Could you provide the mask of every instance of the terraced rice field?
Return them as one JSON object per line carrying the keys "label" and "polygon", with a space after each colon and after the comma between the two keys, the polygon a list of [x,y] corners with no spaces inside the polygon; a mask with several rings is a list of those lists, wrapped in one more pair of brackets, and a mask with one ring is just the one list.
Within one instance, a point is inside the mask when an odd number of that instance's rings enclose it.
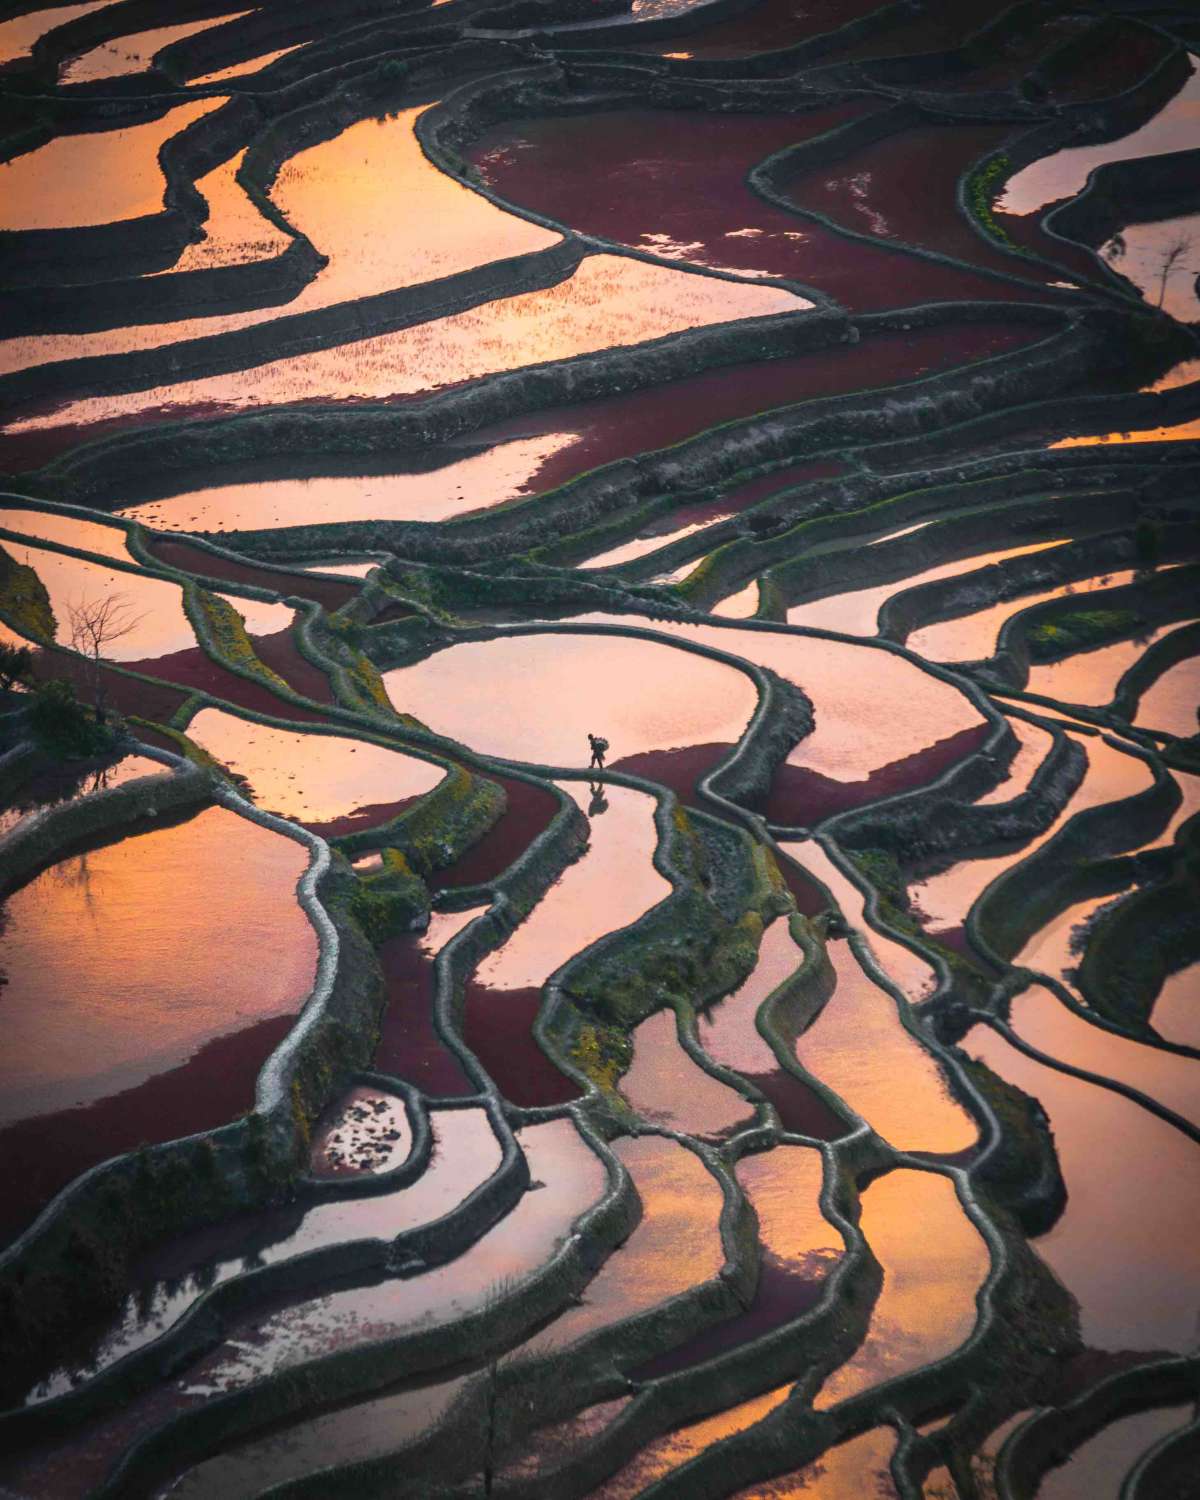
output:
{"label": "terraced rice field", "polygon": [[507,1500],[1187,1500],[1200,1464],[1200,29],[1189,1],[395,0],[19,6],[0,16],[0,1493],[13,1500],[188,1496]]}

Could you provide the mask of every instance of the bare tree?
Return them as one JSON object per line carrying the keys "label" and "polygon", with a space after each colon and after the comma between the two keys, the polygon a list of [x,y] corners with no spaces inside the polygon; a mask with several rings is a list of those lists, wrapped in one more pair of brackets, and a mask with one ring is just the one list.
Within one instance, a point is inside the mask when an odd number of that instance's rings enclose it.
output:
{"label": "bare tree", "polygon": [[1164,247],[1159,263],[1160,287],[1157,305],[1161,310],[1164,302],[1166,286],[1170,276],[1181,258],[1191,250],[1191,239],[1187,236],[1181,236]]}
{"label": "bare tree", "polygon": [[128,636],[144,619],[146,615],[131,615],[127,595],[109,594],[97,599],[68,605],[72,646],[93,663],[93,704],[98,722],[104,723],[106,714],[106,693],[103,674],[103,658],[108,647],[118,640]]}

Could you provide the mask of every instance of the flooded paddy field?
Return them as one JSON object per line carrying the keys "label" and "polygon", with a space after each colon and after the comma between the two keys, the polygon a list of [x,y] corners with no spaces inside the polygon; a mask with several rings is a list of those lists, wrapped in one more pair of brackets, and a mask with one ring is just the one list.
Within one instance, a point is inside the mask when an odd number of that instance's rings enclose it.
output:
{"label": "flooded paddy field", "polygon": [[18,1500],[116,1500],[116,1496],[830,1500],[1173,1500],[1194,1488],[1200,1140],[1200,822],[1198,38],[1191,6],[750,0],[173,7],[147,2],[35,7],[0,22],[0,1494]]}

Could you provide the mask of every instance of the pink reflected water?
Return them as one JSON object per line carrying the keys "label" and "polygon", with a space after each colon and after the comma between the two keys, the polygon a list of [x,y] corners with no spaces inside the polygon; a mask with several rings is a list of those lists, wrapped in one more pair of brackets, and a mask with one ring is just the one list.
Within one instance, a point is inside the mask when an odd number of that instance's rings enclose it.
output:
{"label": "pink reflected water", "polygon": [[319,1177],[353,1176],[391,1171],[403,1164],[412,1149],[412,1133],[403,1099],[370,1086],[356,1084],[327,1112],[313,1132],[309,1169]]}
{"label": "pink reflected water", "polygon": [[677,1036],[675,1011],[669,1009],[658,1012],[636,1027],[632,1034],[634,1051],[632,1064],[621,1080],[620,1091],[644,1120],[700,1138],[718,1139],[753,1121],[753,1105],[729,1086],[704,1071],[684,1049]]}
{"label": "pink reflected water", "polygon": [[[606,788],[607,809],[591,817],[588,850],[580,860],[568,866],[504,945],[483,959],[474,977],[481,986],[500,991],[540,986],[562,963],[606,932],[623,928],[670,893],[670,884],[652,865],[657,836],[652,798],[645,793],[614,786]],[[587,792],[573,784],[563,786],[585,809],[590,804]]]}
{"label": "pink reflected water", "polygon": [[[764,932],[755,969],[739,988],[704,1012],[697,1020],[698,1041],[706,1054],[716,1062],[742,1075],[774,1105],[784,1129],[817,1139],[834,1139],[846,1133],[847,1126],[807,1083],[783,1069],[770,1045],[757,1028],[757,1015],[764,1001],[799,968],[804,956],[791,935],[787,918],[777,918]],[[809,1006],[824,996],[810,1000],[807,994],[793,1001],[790,997],[776,1011],[775,1018],[782,1032],[796,1034]]]}
{"label": "pink reflected water", "polygon": [[[0,509],[0,526],[36,540],[50,541],[131,563],[135,562],[126,545],[127,534],[124,528],[57,512],[12,508]],[[0,538],[0,544],[12,551],[19,549],[20,544],[9,539]]]}
{"label": "pink reflected water", "polygon": [[[525,1106],[562,1102],[576,1096],[578,1089],[542,1050],[532,1030],[542,1005],[542,986],[566,961],[602,936],[625,927],[670,893],[670,885],[651,864],[657,838],[651,798],[645,794],[611,786],[606,792],[606,807],[592,816],[589,846],[583,857],[564,871],[503,946],[486,956],[467,985],[464,1007],[463,1036],[507,1100]],[[584,808],[590,805],[589,797],[568,788]]]}
{"label": "pink reflected water", "polygon": [[241,718],[216,708],[205,708],[190,722],[187,733],[219,762],[248,781],[254,800],[264,809],[318,828],[328,837],[394,818],[406,803],[434,788],[446,774],[443,766],[365,741],[332,735],[295,732]]}
{"label": "pink reflected water", "polygon": [[[282,254],[292,244],[292,237],[259,211],[236,179],[245,157],[244,150],[196,180],[196,188],[209,205],[209,215],[203,227],[203,238],[187,246],[167,274],[247,263]],[[61,357],[69,345],[47,350],[43,345],[35,352],[38,363],[49,357]],[[132,330],[124,330],[107,335],[115,345],[121,334]],[[100,347],[91,352],[104,352]]]}
{"label": "pink reflected water", "polygon": [[752,716],[757,699],[753,681],[734,667],[662,644],[621,636],[539,633],[457,645],[411,666],[384,673],[384,682],[396,711],[412,714],[436,732],[466,742],[481,753],[540,764],[587,766],[589,731],[609,739],[611,763],[633,754],[696,744],[737,742]]}
{"label": "pink reflected water", "polygon": [[60,83],[72,84],[119,77],[144,71],[151,67],[155,54],[172,44],[221,23],[251,12],[243,11],[222,16],[137,32],[103,42],[68,61],[60,71]]}
{"label": "pink reflected water", "polygon": [[699,1157],[672,1139],[644,1136],[615,1142],[613,1148],[631,1174],[643,1207],[642,1219],[624,1244],[612,1253],[586,1288],[580,1306],[568,1310],[520,1347],[524,1354],[565,1348],[586,1335],[654,1306],[715,1276],[725,1260],[717,1226],[723,1202],[720,1188]]}
{"label": "pink reflected water", "polygon": [[1096,590],[1125,585],[1133,581],[1136,575],[1133,570],[1124,570],[1064,584],[1036,592],[1021,594],[969,614],[960,615],[922,627],[909,635],[905,643],[909,648],[930,660],[941,662],[982,660],[992,655],[996,647],[1000,630],[1007,620],[1021,611],[1051,600],[1087,594]]}
{"label": "pink reflected water", "polygon": [[1134,1413],[1119,1417],[1080,1445],[1063,1465],[1050,1469],[1040,1481],[1037,1493],[1040,1500],[1077,1500],[1082,1494],[1098,1500],[1118,1500],[1119,1483],[1140,1457],[1166,1435],[1188,1425],[1193,1415],[1192,1407],[1182,1405]]}
{"label": "pink reflected water", "polygon": [[1090,1022],[1068,1008],[1049,991],[1036,986],[1013,998],[1010,1020],[1013,1029],[1022,1040],[1058,1060],[1135,1088],[1200,1127],[1200,1089],[1197,1085],[1195,1060],[1120,1036]]}
{"label": "pink reflected water", "polygon": [[502,442],[480,454],[447,463],[428,472],[377,476],[340,476],[260,481],[213,487],[125,507],[122,513],[163,530],[213,532],[259,529],[359,520],[381,520],[438,522],[504,501],[522,492],[548,458],[577,441],[577,434],[564,431]]}
{"label": "pink reflected water", "polygon": [[38,9],[0,21],[0,64],[7,63],[27,54],[40,37],[53,30],[113,2],[113,0],[88,0],[84,3]]}
{"label": "pink reflected water", "polygon": [[1155,1001],[1151,1022],[1156,1032],[1166,1040],[1200,1048],[1200,966],[1191,965],[1172,974],[1165,980]]}
{"label": "pink reflected water", "polygon": [[903,576],[888,583],[836,594],[788,608],[787,623],[872,636],[877,633],[877,615],[885,601],[895,595],[924,584],[961,575],[1008,559],[1041,551],[1059,544],[1060,538],[964,557]]}
{"label": "pink reflected water", "polygon": [[1147,630],[1136,638],[1117,642],[1086,652],[1076,653],[1059,661],[1030,666],[1026,685],[1027,691],[1064,702],[1103,706],[1111,702],[1120,679],[1165,631],[1161,628]]}
{"label": "pink reflected water", "polygon": [[1186,738],[1196,733],[1200,722],[1200,664],[1195,657],[1188,657],[1163,672],[1140,697],[1135,716],[1137,724]]}
{"label": "pink reflected water", "polygon": [[901,1024],[894,1000],[868,978],[847,942],[832,942],[828,952],[837,974],[837,987],[819,1016],[797,1041],[796,1052],[801,1063],[897,1149],[945,1154],[964,1150],[976,1143],[977,1127],[965,1110],[953,1100],[935,1060]]}
{"label": "pink reflected water", "polygon": [[[178,826],[141,834],[58,863],[6,900],[4,1045],[0,1071],[4,1122],[86,1104],[130,1087],[190,1057],[203,1042],[265,1017],[294,1010],[308,992],[316,961],[316,935],[295,897],[295,885],[309,861],[306,847],[224,809],[212,808]],[[253,983],[247,982],[246,956],[254,958]]]}
{"label": "pink reflected water", "polygon": [[1009,179],[994,208],[1002,215],[1027,215],[1083,191],[1091,171],[1107,162],[1128,160],[1194,148],[1200,117],[1200,73],[1193,68],[1191,76],[1173,98],[1147,123],[1115,141],[1064,149],[1034,162]]}
{"label": "pink reflected water", "polygon": [[[879,767],[926,751],[954,735],[982,728],[981,716],[960,689],[929,675],[902,657],[873,648],[767,630],[741,631],[720,626],[657,620],[646,622],[655,632],[719,649],[770,669],[801,688],[814,703],[816,726],[789,755],[787,763],[841,783],[866,782]],[[599,614],[580,616],[580,622],[613,623],[630,618]]]}
{"label": "pink reflected water", "polygon": [[60,644],[70,645],[72,637],[71,610],[81,606],[96,605],[107,599],[117,599],[121,624],[129,629],[104,644],[104,658],[122,662],[141,661],[196,647],[195,635],[183,609],[180,585],[131,571],[117,571],[75,556],[11,542],[2,545],[17,562],[33,567],[47,591],[57,627],[55,634]]}
{"label": "pink reflected water", "polygon": [[[602,1163],[582,1141],[570,1119],[528,1126],[517,1134],[533,1179],[543,1186],[525,1193],[515,1208],[462,1257],[422,1276],[309,1303],[312,1333],[341,1319],[341,1343],[378,1339],[401,1331],[406,1313],[411,1325],[446,1321],[479,1308],[498,1285],[523,1278],[547,1260],[565,1237],[576,1217],[598,1200],[606,1182]],[[215,1493],[250,1500],[266,1486],[308,1476],[327,1464],[352,1462],[388,1452],[416,1436],[445,1411],[464,1383],[459,1380],[355,1403],[221,1454],[190,1471],[171,1495],[201,1497]]]}
{"label": "pink reflected water", "polygon": [[911,892],[914,904],[934,934],[961,928],[971,906],[988,885],[1002,873],[1027,858],[1059,832],[1070,818],[1087,808],[1119,800],[1149,787],[1152,777],[1146,763],[1111,746],[1098,736],[1077,736],[1088,760],[1083,782],[1050,826],[1011,853],[959,861],[944,872],[916,881]]}
{"label": "pink reflected water", "polygon": [[317,950],[315,931],[296,899],[295,885],[309,858],[305,847],[223,809],[209,809],[182,825],[146,833],[58,863],[9,898],[2,960],[7,976],[0,1028],[0,1118],[5,1122],[0,1150],[22,1170],[10,1178],[0,1218],[0,1236],[6,1239],[26,1225],[54,1193],[93,1163],[146,1142],[169,1139],[222,1125],[253,1106],[256,1073],[292,1023],[313,981]]}

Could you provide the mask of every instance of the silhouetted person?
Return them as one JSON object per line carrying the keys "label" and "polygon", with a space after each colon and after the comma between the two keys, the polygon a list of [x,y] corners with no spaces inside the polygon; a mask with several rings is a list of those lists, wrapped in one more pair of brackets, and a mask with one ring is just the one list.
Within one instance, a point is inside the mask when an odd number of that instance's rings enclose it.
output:
{"label": "silhouetted person", "polygon": [[603,783],[597,783],[588,785],[591,798],[587,811],[589,818],[600,815],[608,810],[608,804]]}
{"label": "silhouetted person", "polygon": [[609,747],[608,741],[589,732],[587,737],[591,748],[591,759],[589,763],[589,769],[593,768],[604,769],[604,756]]}

